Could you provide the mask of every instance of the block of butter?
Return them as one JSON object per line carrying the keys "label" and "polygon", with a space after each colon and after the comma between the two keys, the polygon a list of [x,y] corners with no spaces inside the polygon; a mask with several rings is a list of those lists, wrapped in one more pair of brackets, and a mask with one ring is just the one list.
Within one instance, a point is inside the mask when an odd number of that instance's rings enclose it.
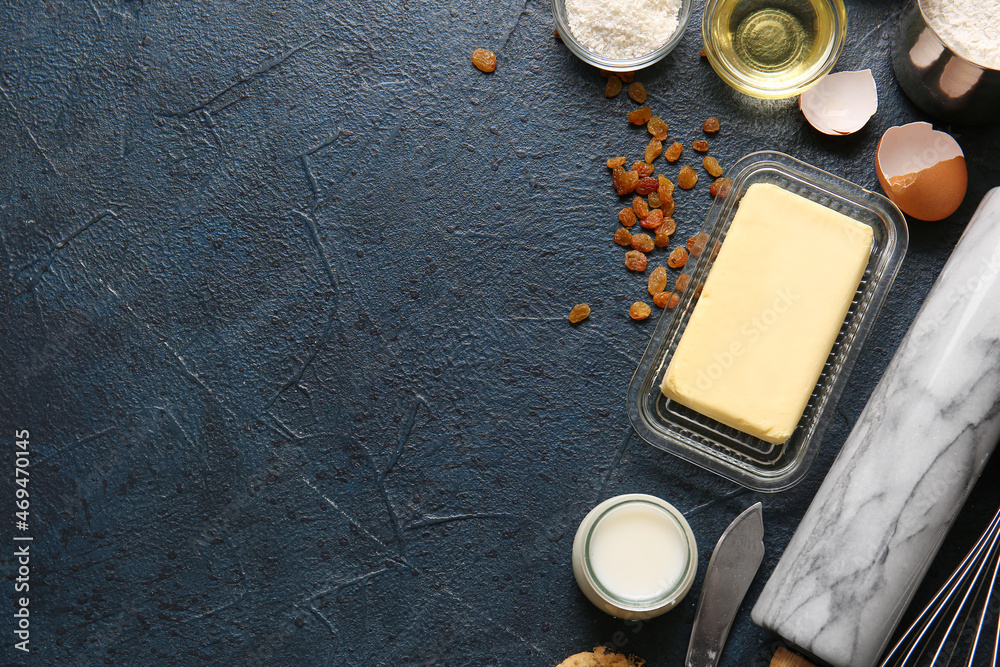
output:
{"label": "block of butter", "polygon": [[775,185],[752,184],[744,195],[660,386],[663,395],[726,425],[773,444],[785,443],[799,422],[839,332],[867,266],[873,240],[872,227]]}

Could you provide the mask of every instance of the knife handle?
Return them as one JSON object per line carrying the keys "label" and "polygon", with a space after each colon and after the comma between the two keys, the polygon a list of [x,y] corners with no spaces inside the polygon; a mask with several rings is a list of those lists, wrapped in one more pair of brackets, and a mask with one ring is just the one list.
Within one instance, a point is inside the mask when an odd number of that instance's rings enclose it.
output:
{"label": "knife handle", "polygon": [[814,665],[803,658],[789,651],[783,647],[779,646],[770,663],[770,667],[814,667]]}

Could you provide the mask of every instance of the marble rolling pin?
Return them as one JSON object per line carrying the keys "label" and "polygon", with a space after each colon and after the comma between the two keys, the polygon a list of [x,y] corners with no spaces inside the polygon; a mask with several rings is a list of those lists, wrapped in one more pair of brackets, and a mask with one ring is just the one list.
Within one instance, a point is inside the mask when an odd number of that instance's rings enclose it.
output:
{"label": "marble rolling pin", "polygon": [[814,657],[836,667],[869,667],[875,664],[1000,436],[1000,188],[993,188],[982,201],[849,436],[752,611],[752,619]]}

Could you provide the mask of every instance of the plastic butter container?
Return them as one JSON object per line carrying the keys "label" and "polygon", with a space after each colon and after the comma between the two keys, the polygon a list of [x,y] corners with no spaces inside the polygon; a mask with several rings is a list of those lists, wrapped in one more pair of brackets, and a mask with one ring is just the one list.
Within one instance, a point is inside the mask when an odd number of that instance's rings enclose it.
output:
{"label": "plastic butter container", "polygon": [[[631,423],[641,437],[649,443],[754,490],[774,492],[790,488],[804,477],[814,460],[857,357],[905,256],[908,234],[904,216],[890,200],[779,152],[758,152],[744,157],[725,174],[734,181],[730,192],[713,203],[701,232],[709,238],[705,250],[698,259],[692,256],[684,269],[690,281],[675,310],[664,311],[628,388],[627,407]],[[729,427],[664,397],[659,386],[692,314],[698,296],[717,253],[711,251],[723,244],[743,192],[755,183],[770,183],[819,203],[871,227],[874,238],[868,263],[851,306],[802,417],[788,441],[774,445]]]}

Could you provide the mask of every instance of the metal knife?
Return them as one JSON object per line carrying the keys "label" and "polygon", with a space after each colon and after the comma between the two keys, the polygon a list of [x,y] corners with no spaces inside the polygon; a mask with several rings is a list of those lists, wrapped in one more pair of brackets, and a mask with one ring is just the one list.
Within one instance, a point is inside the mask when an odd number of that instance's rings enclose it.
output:
{"label": "metal knife", "polygon": [[715,667],[718,663],[732,623],[744,597],[762,561],[764,553],[763,536],[762,505],[758,502],[743,512],[729,525],[720,538],[709,561],[696,613],[684,667]]}

